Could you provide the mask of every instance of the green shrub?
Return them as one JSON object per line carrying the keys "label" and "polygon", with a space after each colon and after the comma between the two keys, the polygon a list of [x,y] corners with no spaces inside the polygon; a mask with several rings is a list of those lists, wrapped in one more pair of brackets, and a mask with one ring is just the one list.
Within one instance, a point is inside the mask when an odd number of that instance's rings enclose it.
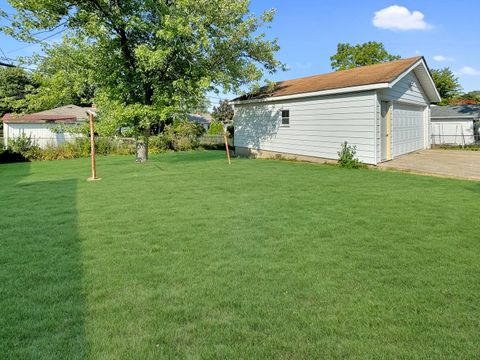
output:
{"label": "green shrub", "polygon": [[463,145],[443,144],[434,145],[431,146],[434,149],[457,150],[463,150],[476,151],[480,151],[480,144],[472,144],[461,146]]}
{"label": "green shrub", "polygon": [[208,130],[208,134],[211,135],[222,135],[224,131],[223,125],[222,123],[217,121],[212,121],[214,122],[211,122]]}
{"label": "green shrub", "polygon": [[201,136],[205,131],[203,127],[199,124],[195,122],[181,121],[176,123],[171,126],[166,127],[167,132],[169,131],[180,137],[190,137],[197,138]]}
{"label": "green shrub", "polygon": [[204,132],[203,127],[196,123],[185,121],[181,121],[173,124],[165,126],[164,131],[158,135],[149,138],[149,151],[152,153],[159,153],[171,150],[176,151],[181,151],[197,149],[200,145],[199,138]]}
{"label": "green shrub", "polygon": [[338,152],[339,159],[338,160],[338,165],[343,168],[357,169],[358,168],[364,167],[364,165],[355,157],[356,153],[356,146],[350,146],[346,140],[341,146],[341,150],[339,151]]}
{"label": "green shrub", "polygon": [[8,149],[15,153],[23,154],[27,151],[33,146],[34,146],[34,143],[31,138],[24,133],[22,131],[22,133],[19,137],[11,139],[8,142]]}
{"label": "green shrub", "polygon": [[173,140],[173,150],[178,151],[184,151],[197,149],[199,147],[199,143],[198,138],[194,137],[180,136],[175,136]]}
{"label": "green shrub", "polygon": [[48,144],[48,145],[42,148],[41,151],[41,160],[62,160],[67,158],[64,151],[65,147],[63,144],[61,145]]}
{"label": "green shrub", "polygon": [[135,154],[135,144],[134,140],[130,141],[123,139],[125,140],[116,140],[116,146],[114,152],[115,155],[131,155]]}
{"label": "green shrub", "polygon": [[102,137],[100,138],[96,138],[95,141],[95,150],[96,154],[101,155],[109,155],[114,153],[116,148],[114,140],[108,138]]}
{"label": "green shrub", "polygon": [[37,146],[33,146],[23,153],[23,156],[30,161],[38,160],[42,160],[43,152],[41,148]]}
{"label": "green shrub", "polygon": [[[28,138],[22,137],[8,142],[13,147],[9,151],[23,156],[29,160],[54,160],[78,158],[90,156],[90,140],[87,138],[78,138],[72,141],[68,141],[58,145],[52,144],[48,144],[42,148],[33,144]],[[135,148],[133,143],[116,139],[104,138],[95,138],[95,149],[97,155],[129,155],[135,153]],[[8,157],[12,158],[12,154]]]}
{"label": "green shrub", "polygon": [[154,136],[150,137],[149,142],[149,151],[151,154],[155,154],[160,153],[171,150],[173,149],[172,140],[173,142],[173,137],[168,133],[164,132]]}

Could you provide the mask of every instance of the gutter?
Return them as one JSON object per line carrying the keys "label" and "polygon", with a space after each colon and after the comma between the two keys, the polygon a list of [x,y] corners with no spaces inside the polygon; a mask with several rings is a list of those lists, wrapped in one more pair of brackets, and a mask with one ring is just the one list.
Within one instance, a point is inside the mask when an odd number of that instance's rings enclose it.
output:
{"label": "gutter", "polygon": [[260,99],[242,100],[238,100],[230,101],[229,104],[234,105],[248,104],[255,103],[261,103],[279,101],[286,100],[319,96],[338,94],[364,91],[380,89],[389,87],[389,83],[377,83],[375,84],[364,85],[342,88],[332,89],[313,92],[302,93],[298,94],[288,95],[283,96],[269,97]]}

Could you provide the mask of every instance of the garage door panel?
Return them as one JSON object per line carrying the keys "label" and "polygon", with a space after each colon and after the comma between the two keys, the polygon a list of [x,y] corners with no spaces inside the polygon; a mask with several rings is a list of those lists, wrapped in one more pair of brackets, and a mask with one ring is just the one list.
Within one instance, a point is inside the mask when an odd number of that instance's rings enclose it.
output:
{"label": "garage door panel", "polygon": [[392,153],[393,157],[408,153],[417,150],[424,148],[424,107],[410,105],[397,103],[394,106],[394,114],[392,124]]}

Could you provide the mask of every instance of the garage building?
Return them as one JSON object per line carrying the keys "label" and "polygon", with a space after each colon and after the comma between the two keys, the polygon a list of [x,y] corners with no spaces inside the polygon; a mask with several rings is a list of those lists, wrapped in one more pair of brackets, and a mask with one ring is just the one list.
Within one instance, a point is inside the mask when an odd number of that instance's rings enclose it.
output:
{"label": "garage building", "polygon": [[235,146],[237,154],[270,157],[278,154],[289,157],[311,160],[338,158],[337,152],[344,141],[356,146],[358,158],[364,163],[375,164],[421,149],[430,148],[430,104],[441,100],[423,56],[400,60],[275,83],[272,87],[264,87],[257,92],[244,95],[232,101],[235,107]]}
{"label": "garage building", "polygon": [[80,126],[87,121],[87,111],[92,108],[71,105],[64,106],[44,111],[30,114],[6,114],[2,119],[4,126],[4,146],[7,147],[10,141],[23,135],[29,137],[34,144],[43,148],[49,145],[56,146],[67,141],[71,141],[82,135],[66,131],[58,131],[60,128],[66,130]]}
{"label": "garage building", "polygon": [[431,123],[432,145],[444,144],[451,145],[470,145],[480,141],[479,129],[480,121],[480,105],[457,105],[455,106],[433,106],[431,110]]}

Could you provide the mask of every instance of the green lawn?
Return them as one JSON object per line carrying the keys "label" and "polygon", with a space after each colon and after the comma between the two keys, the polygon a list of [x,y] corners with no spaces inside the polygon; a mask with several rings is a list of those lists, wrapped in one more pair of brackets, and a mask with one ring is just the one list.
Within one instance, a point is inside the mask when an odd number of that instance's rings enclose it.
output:
{"label": "green lawn", "polygon": [[110,359],[212,358],[235,359],[424,358],[479,359],[480,347],[480,183],[373,170],[346,170],[324,165],[266,160],[235,159],[229,167],[222,152],[170,153],[154,157],[146,164],[134,164],[132,157],[98,158],[98,173],[104,180],[88,183],[89,159],[0,165],[0,358],[5,359],[66,359],[83,358]]}

